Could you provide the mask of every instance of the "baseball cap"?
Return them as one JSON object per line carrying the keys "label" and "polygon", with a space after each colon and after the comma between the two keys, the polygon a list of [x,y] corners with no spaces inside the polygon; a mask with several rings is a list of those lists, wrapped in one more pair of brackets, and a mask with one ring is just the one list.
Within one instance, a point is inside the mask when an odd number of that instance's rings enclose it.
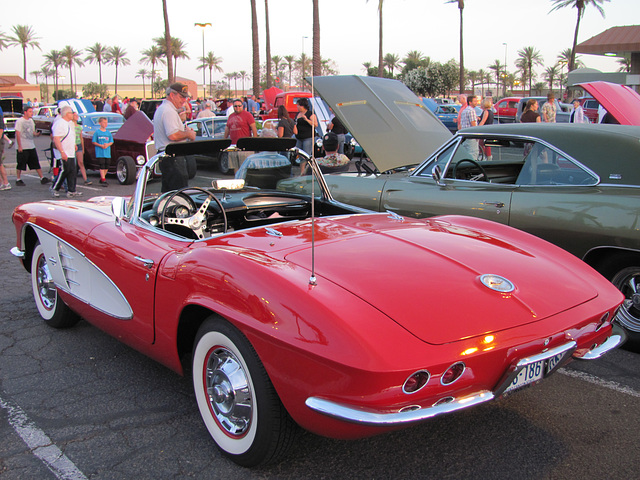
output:
{"label": "baseball cap", "polygon": [[325,150],[332,151],[337,150],[339,144],[338,135],[333,132],[328,132],[324,135],[323,140],[323,146]]}
{"label": "baseball cap", "polygon": [[175,82],[177,83],[174,83],[169,86],[167,94],[171,92],[173,92],[179,94],[185,98],[189,98],[190,96],[189,89],[188,91],[188,86],[180,82]]}

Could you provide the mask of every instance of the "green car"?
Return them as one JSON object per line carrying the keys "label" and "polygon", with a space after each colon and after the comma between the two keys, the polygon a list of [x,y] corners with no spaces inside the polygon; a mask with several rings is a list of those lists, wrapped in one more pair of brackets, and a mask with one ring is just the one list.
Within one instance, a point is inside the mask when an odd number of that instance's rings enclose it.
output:
{"label": "green car", "polygon": [[[324,176],[333,196],[338,201],[377,211],[387,211],[403,216],[420,218],[446,214],[471,215],[510,225],[554,243],[582,259],[615,284],[627,297],[617,318],[636,342],[640,341],[640,127],[623,125],[549,124],[532,123],[482,126],[461,130],[453,137],[405,86],[396,81],[366,77],[315,77],[314,85],[366,151],[377,168],[375,173],[345,173]],[[290,191],[310,191],[309,176],[281,181],[277,188]]]}

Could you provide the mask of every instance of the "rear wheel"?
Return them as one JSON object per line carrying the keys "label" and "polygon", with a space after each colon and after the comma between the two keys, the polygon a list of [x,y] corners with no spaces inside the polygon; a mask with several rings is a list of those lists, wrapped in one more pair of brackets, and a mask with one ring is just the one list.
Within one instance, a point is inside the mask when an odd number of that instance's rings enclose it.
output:
{"label": "rear wheel", "polygon": [[45,323],[54,328],[67,328],[73,326],[79,321],[79,317],[60,299],[46,260],[42,246],[39,242],[35,248],[32,255],[31,268],[32,288],[35,302],[39,312]]}
{"label": "rear wheel", "polygon": [[211,436],[223,454],[238,464],[247,467],[274,462],[284,456],[293,442],[297,428],[282,405],[257,354],[245,336],[230,324],[218,317],[212,316],[203,323],[199,330],[194,343],[193,364],[193,385],[200,413]]}
{"label": "rear wheel", "polygon": [[131,184],[135,181],[136,177],[136,166],[135,162],[132,157],[128,156],[123,156],[118,159],[116,169],[116,175],[119,183],[123,185],[127,185]]}
{"label": "rear wheel", "polygon": [[621,291],[625,297],[623,304],[617,316],[620,323],[626,329],[630,341],[636,344],[640,344],[640,265],[633,265],[621,269],[616,272],[611,279],[612,284]]}

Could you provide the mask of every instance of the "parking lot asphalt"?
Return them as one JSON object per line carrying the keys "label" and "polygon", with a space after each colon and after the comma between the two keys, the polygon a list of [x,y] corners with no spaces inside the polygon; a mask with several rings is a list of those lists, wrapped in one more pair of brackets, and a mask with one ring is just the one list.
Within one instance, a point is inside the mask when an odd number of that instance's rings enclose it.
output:
{"label": "parking lot asphalt", "polygon": [[[224,478],[273,479],[459,479],[463,478],[520,479],[637,479],[640,420],[640,353],[620,349],[591,364],[574,362],[540,384],[491,403],[450,416],[440,417],[409,429],[357,441],[338,441],[303,433],[289,456],[282,463],[252,470],[240,468],[219,455],[200,418],[189,378],[182,378],[84,322],[68,330],[53,330],[42,323],[32,299],[30,276],[8,250],[15,245],[15,232],[9,216],[18,204],[50,198],[48,186],[40,184],[36,174],[29,172],[23,177],[27,186],[0,192],[0,268],[3,288],[0,298],[0,476],[1,480],[48,479],[220,479]],[[134,186],[120,186],[113,180],[108,188],[79,186],[85,195],[130,195]],[[46,137],[37,140],[39,149],[49,141]],[[386,345],[380,348],[398,348],[402,346]]]}

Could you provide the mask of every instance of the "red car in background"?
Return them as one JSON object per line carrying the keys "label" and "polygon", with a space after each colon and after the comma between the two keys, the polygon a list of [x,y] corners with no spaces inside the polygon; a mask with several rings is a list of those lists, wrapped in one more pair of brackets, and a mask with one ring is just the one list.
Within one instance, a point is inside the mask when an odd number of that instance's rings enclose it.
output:
{"label": "red car in background", "polygon": [[508,97],[500,100],[496,102],[494,106],[496,110],[496,118],[499,123],[514,123],[517,111],[517,106],[520,99],[519,97]]}
{"label": "red car in background", "polygon": [[277,112],[280,105],[284,105],[292,119],[294,119],[298,112],[296,104],[300,98],[311,98],[312,96],[311,92],[295,91],[291,91],[287,92],[283,92],[276,95],[273,108],[268,111],[263,117],[263,119],[278,118]]}
{"label": "red car in background", "polygon": [[598,110],[600,105],[598,101],[590,96],[588,97],[582,97],[578,98],[580,104],[583,108],[585,116],[588,118],[590,123],[598,123]]}

